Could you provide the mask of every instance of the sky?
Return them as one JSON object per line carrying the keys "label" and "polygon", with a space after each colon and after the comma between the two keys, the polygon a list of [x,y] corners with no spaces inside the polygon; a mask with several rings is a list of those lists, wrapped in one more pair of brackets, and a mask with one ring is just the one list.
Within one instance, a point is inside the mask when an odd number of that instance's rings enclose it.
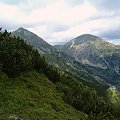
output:
{"label": "sky", "polygon": [[12,31],[17,29],[21,27],[25,28],[35,33],[49,43],[53,45],[58,44],[63,44],[76,37],[80,35],[88,33],[91,34],[98,36],[108,41],[116,44],[120,44],[120,0],[0,0],[0,27],[7,30]]}

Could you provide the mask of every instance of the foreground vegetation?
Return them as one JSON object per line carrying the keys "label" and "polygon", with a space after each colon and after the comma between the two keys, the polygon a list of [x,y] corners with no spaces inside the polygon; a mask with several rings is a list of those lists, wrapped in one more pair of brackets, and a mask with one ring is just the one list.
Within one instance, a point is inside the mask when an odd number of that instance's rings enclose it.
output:
{"label": "foreground vegetation", "polygon": [[112,103],[104,97],[99,97],[96,91],[93,89],[83,85],[81,82],[72,76],[67,74],[63,74],[63,72],[59,71],[54,67],[48,64],[45,60],[38,52],[38,51],[33,49],[32,46],[26,44],[23,40],[18,37],[13,37],[5,30],[4,32],[0,32],[0,77],[1,75],[0,82],[0,119],[6,120],[7,119],[17,117],[27,120],[54,120],[52,119],[61,120],[86,120],[84,119],[91,120],[119,120],[120,107],[114,107]]}
{"label": "foreground vegetation", "polygon": [[86,115],[76,110],[69,105],[68,105],[63,101],[60,92],[59,94],[55,88],[55,85],[51,82],[48,79],[43,73],[39,74],[39,73],[35,71],[30,71],[32,72],[27,72],[23,74],[18,77],[14,78],[10,79],[12,78],[7,77],[7,75],[2,73],[0,74],[1,78],[0,85],[1,83],[0,90],[0,120],[6,120],[12,116],[13,114],[17,116],[19,118],[21,118],[25,120],[51,120],[56,119],[61,120],[77,120],[81,118],[84,120],[86,117]]}

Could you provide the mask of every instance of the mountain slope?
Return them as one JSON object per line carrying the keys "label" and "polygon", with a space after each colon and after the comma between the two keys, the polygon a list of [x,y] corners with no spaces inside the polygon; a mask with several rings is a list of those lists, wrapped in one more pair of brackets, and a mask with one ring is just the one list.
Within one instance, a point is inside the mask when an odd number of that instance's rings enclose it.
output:
{"label": "mountain slope", "polygon": [[117,50],[117,46],[114,45],[110,43],[106,42],[100,38],[99,37],[88,34],[83,34],[85,35],[82,35],[72,40],[64,45],[61,49],[61,50],[65,52],[65,50],[67,54],[71,55],[79,61],[83,63],[84,64],[90,64],[88,65],[99,67],[105,69],[107,66],[105,62],[105,61],[102,56],[104,51],[105,54],[105,51],[109,50],[113,51],[111,50]]}
{"label": "mountain slope", "polygon": [[[61,49],[61,51],[65,52],[73,57],[78,61],[85,65],[85,69],[91,74],[95,76],[97,76],[102,79],[109,83],[120,86],[120,47],[113,44],[105,41],[100,38],[99,37],[88,34],[84,34],[82,35],[77,37],[73,39],[64,45]],[[107,74],[104,74],[105,73]]]}
{"label": "mountain slope", "polygon": [[66,104],[62,99],[61,94],[59,94],[55,88],[55,85],[51,82],[48,79],[44,74],[40,74],[35,71],[33,71],[25,73],[19,77],[10,79],[6,74],[0,73],[1,78],[0,79],[0,98],[1,96],[0,103],[0,119],[2,120],[15,119],[15,117],[18,117],[20,120],[20,118],[24,120],[37,120],[35,119],[44,120],[54,120],[52,119],[60,120],[62,119],[63,120],[69,119],[74,120],[79,120],[80,118],[84,120],[86,119],[86,115],[76,110],[69,105]]}
{"label": "mountain slope", "polygon": [[[40,53],[45,56],[47,60],[48,60],[50,64],[54,64],[56,67],[59,66],[59,68],[63,68],[67,69],[62,61],[62,58],[66,59],[67,57],[67,61],[72,58],[73,57],[71,57],[65,53],[61,52],[60,52],[55,48],[49,44],[40,37],[30,31],[28,31],[28,30],[21,27],[21,28],[18,29],[12,32],[12,36],[17,36],[18,38],[18,36],[23,39],[29,44],[33,46],[33,47],[39,51],[39,53]],[[61,57],[61,61],[60,59]]]}
{"label": "mountain slope", "polygon": [[93,89],[83,85],[79,80],[79,78],[76,78],[67,74],[63,74],[54,67],[48,64],[43,57],[39,54],[37,50],[33,49],[32,46],[26,44],[23,39],[13,37],[6,31],[4,32],[0,32],[0,89],[0,114],[1,119],[34,119],[40,119],[44,120],[48,119],[49,120],[56,119],[61,120],[61,119],[65,120],[69,119],[73,120],[86,119],[86,116],[88,120],[95,119],[113,120],[119,118],[119,110],[116,110],[110,102],[104,96],[102,97],[98,96],[97,92]]}
{"label": "mountain slope", "polygon": [[42,54],[47,53],[51,53],[54,49],[54,47],[53,47],[41,38],[35,34],[21,27],[15,31],[12,32],[12,35],[15,36],[19,36],[25,40],[28,44],[32,44],[32,46],[38,49],[40,53],[41,51]]}
{"label": "mountain slope", "polygon": [[[39,53],[42,53],[45,57],[47,61],[51,64],[55,66],[59,69],[66,71],[66,73],[71,74],[72,72],[72,74],[77,76],[81,78],[78,79],[81,80],[82,83],[91,87],[91,86],[95,88],[95,89],[99,91],[97,92],[101,94],[100,89],[107,89],[108,87],[108,85],[102,81],[98,79],[98,78],[91,75],[85,70],[83,66],[85,65],[82,64],[73,57],[64,52],[58,50],[52,46],[47,43],[42,39],[35,34],[23,28],[19,28],[19,29],[12,32],[12,35],[19,36],[19,37],[25,39],[23,40],[27,41],[27,43],[31,45],[39,51]],[[45,43],[47,45],[44,45]],[[42,44],[43,42],[44,44]],[[34,44],[35,43],[37,44]]]}

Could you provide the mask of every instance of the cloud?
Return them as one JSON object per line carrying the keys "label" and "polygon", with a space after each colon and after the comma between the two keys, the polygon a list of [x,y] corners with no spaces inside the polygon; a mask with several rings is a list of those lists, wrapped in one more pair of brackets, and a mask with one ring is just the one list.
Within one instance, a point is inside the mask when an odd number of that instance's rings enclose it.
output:
{"label": "cloud", "polygon": [[8,21],[15,18],[15,17],[18,12],[18,8],[14,5],[8,5],[0,3],[0,18],[3,19],[7,20],[8,18]]}
{"label": "cloud", "polygon": [[[112,28],[108,30],[106,30],[99,34],[103,37],[111,40],[112,39],[120,39],[120,27],[115,27],[117,28]],[[119,24],[119,26],[120,26],[120,25]]]}
{"label": "cloud", "polygon": [[102,9],[109,10],[107,11],[111,11],[118,10],[116,11],[120,10],[119,4],[120,6],[120,0],[112,1],[114,0],[93,0],[92,2],[97,8]]}
{"label": "cloud", "polygon": [[22,17],[18,17],[20,22],[21,21],[24,20],[23,22],[35,23],[39,21],[40,22],[47,22],[47,23],[53,22],[57,23],[56,22],[61,24],[61,23],[63,24],[72,25],[82,21],[90,17],[95,14],[96,10],[94,7],[87,3],[82,4],[72,7],[69,6],[60,1],[54,3],[38,9],[32,10],[30,14]]}
{"label": "cloud", "polygon": [[113,39],[111,40],[107,40],[107,41],[116,45],[120,45],[120,39]]}
{"label": "cloud", "polygon": [[85,2],[88,2],[94,6],[98,9],[100,10],[104,10],[107,11],[105,10],[110,11],[115,11],[116,9],[116,11],[120,10],[119,4],[120,6],[120,0],[112,1],[114,0],[67,0],[68,2],[71,6],[81,4]]}
{"label": "cloud", "polygon": [[45,25],[48,24],[47,27],[48,25],[48,30],[50,33],[53,32],[61,32],[66,30],[69,29],[69,26],[68,26],[64,24],[58,23],[53,23],[55,22],[51,23],[53,22],[49,23],[45,23]]}
{"label": "cloud", "polygon": [[119,30],[118,26],[120,26],[120,6],[119,8],[120,1],[118,0],[114,1],[110,0],[61,0],[19,0],[1,0],[0,3],[0,19],[1,27],[11,30],[17,29],[17,27],[23,27],[28,29],[37,34],[51,44],[62,43],[62,44],[71,39],[84,33],[88,33],[100,36],[101,37],[106,37],[106,39],[116,39],[120,38],[119,34]]}
{"label": "cloud", "polygon": [[1,0],[0,2],[6,4],[14,5],[19,4],[25,0]]}

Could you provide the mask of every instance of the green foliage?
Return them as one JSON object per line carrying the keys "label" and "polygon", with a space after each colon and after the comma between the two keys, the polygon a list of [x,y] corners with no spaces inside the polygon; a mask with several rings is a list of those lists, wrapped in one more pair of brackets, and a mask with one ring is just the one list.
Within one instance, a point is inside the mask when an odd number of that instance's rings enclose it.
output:
{"label": "green foliage", "polygon": [[0,120],[8,120],[10,116],[15,115],[24,120],[54,120],[52,119],[61,120],[78,120],[81,118],[84,120],[86,119],[86,115],[76,110],[69,105],[68,105],[62,100],[61,95],[61,94],[57,92],[53,83],[49,81],[45,75],[37,73],[36,71],[32,71],[30,72],[24,73],[18,77],[14,78],[11,78],[7,77],[7,75],[0,72],[0,116]]}
{"label": "green foliage", "polygon": [[0,34],[0,62],[0,63],[2,67],[1,68],[2,71],[6,73],[10,76],[15,76],[20,74],[20,72],[23,72],[31,68],[32,66],[32,59],[30,54],[31,54],[32,47],[25,44],[25,42],[18,37],[19,38],[11,37],[10,34],[6,31]]}
{"label": "green foliage", "polygon": [[47,63],[46,62],[44,57],[40,56],[40,55],[36,49],[35,51],[32,47],[32,46],[26,44],[24,40],[19,37],[12,37],[5,29],[5,32],[0,32],[0,63],[0,67],[1,71],[6,72],[8,76],[13,77],[20,75],[21,72],[24,72],[31,69],[35,69],[40,71],[44,73],[48,78],[54,82],[59,81],[59,76],[60,78],[59,72],[52,66]]}
{"label": "green foliage", "polygon": [[[69,55],[65,53],[66,51],[65,52],[59,51],[52,46],[46,42],[41,38],[35,34],[23,28],[20,28],[12,32],[12,36],[19,36],[27,42],[25,43],[32,45],[33,47],[34,48],[38,50],[40,54],[44,55],[45,58],[48,63],[52,65],[57,67],[60,71],[60,69],[62,70],[61,72],[65,71],[65,75],[67,71],[68,73],[78,77],[78,76],[80,77],[76,79],[78,79],[86,86],[88,86],[94,88],[100,96],[105,96],[105,91],[109,86],[105,83],[102,82],[104,81],[100,81],[100,82],[93,77],[93,76],[86,72],[86,68],[85,70],[83,65],[84,64],[82,64],[74,59],[74,58]],[[57,79],[54,81],[58,81]],[[49,75],[50,77],[52,76],[50,75]],[[96,74],[95,76],[97,76]],[[52,79],[51,80],[53,81]]]}
{"label": "green foliage", "polygon": [[[1,84],[0,89],[0,113],[3,118],[7,117],[12,114],[18,115],[25,119],[33,119],[51,120],[55,119],[60,120],[75,120],[86,119],[88,114],[88,119],[94,120],[98,119],[99,120],[108,120],[108,119],[112,120],[119,119],[120,108],[114,108],[110,102],[104,98],[98,96],[97,92],[93,89],[83,85],[80,81],[73,76],[69,74],[63,74],[56,68],[50,65],[46,62],[45,58],[38,53],[38,51],[33,49],[32,46],[26,44],[23,40],[18,37],[13,37],[5,30],[4,32],[0,32],[0,77],[1,75],[0,84]],[[34,72],[27,72],[33,70],[37,70]],[[84,112],[85,114],[81,113],[80,111]],[[113,111],[119,111],[115,113]],[[6,73],[7,75],[3,74]]]}
{"label": "green foliage", "polygon": [[112,85],[107,91],[108,99],[110,99],[110,100],[114,105],[116,107],[120,107],[120,92],[116,89],[115,85],[114,88]]}
{"label": "green foliage", "polygon": [[[81,85],[83,84],[73,78],[69,76],[67,77],[64,76],[63,80],[59,83],[57,83],[57,89],[63,93],[64,93],[63,97],[64,101],[72,106],[76,109],[80,111],[82,111],[87,114],[88,114],[91,119],[91,116],[95,118],[95,120],[98,118],[96,117],[102,118],[99,120],[102,120],[103,117],[105,120],[111,116],[107,115],[110,113],[112,113],[113,109],[113,107],[109,100],[104,99],[106,98],[100,97],[98,96],[95,90],[89,88],[89,87]],[[112,117],[115,115],[111,114]]]}

